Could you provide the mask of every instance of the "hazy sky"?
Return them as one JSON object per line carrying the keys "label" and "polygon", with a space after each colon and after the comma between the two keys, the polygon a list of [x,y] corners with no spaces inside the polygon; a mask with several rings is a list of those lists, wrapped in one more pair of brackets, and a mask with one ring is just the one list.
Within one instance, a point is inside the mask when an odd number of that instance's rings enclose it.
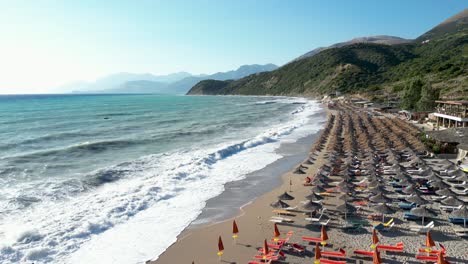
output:
{"label": "hazy sky", "polygon": [[263,63],[274,63],[280,65],[312,49],[361,36],[378,35],[392,35],[408,38],[415,38],[450,16],[468,7],[468,0],[375,1],[325,0],[321,1],[269,0],[192,0],[182,1],[174,0],[84,1],[0,0],[0,93],[37,93],[50,91],[51,87],[77,80],[91,80],[111,73],[126,72],[164,74],[180,71],[195,73],[209,73],[234,69],[243,64]]}

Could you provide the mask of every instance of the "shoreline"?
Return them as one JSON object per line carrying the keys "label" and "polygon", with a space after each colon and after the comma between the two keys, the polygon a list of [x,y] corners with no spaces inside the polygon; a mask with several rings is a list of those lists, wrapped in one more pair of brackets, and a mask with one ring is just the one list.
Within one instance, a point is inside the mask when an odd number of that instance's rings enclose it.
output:
{"label": "shoreline", "polygon": [[[284,191],[289,191],[290,179],[292,183],[292,195],[296,191],[305,191],[301,187],[303,178],[293,174],[294,169],[303,163],[311,153],[311,149],[328,123],[328,117],[331,111],[324,105],[320,113],[325,119],[319,131],[299,139],[293,143],[285,143],[275,152],[280,153],[292,145],[301,145],[305,149],[297,153],[290,153],[260,170],[248,174],[244,180],[226,183],[223,193],[207,201],[205,207],[199,216],[177,236],[177,240],[155,259],[146,261],[147,264],[186,263],[219,263],[216,253],[216,241],[218,232],[222,236],[226,250],[231,244],[231,221],[235,218],[240,230],[238,244],[244,241],[243,237],[247,237],[243,233],[248,230],[250,234],[245,241],[250,241],[261,233],[267,238],[271,235],[271,228],[262,224],[271,213],[271,207],[265,207],[265,199],[274,199]],[[251,183],[252,177],[258,177],[272,169],[276,175],[269,176],[266,182],[270,181],[267,186],[262,186],[263,191],[251,196],[241,204],[238,204],[230,214],[218,216],[210,215],[210,206],[214,204],[222,204],[223,199],[228,202],[233,195],[234,190],[247,187],[255,188],[255,185],[249,186],[245,183]],[[256,252],[255,245],[244,245],[248,253],[240,253],[236,258],[237,262],[225,261],[226,253],[223,258],[224,263],[247,263],[251,256]],[[200,256],[187,256],[179,252],[197,252],[205,250],[190,248],[198,241],[203,243],[196,245],[203,247],[209,245],[213,248],[213,255],[208,257],[205,252]],[[260,229],[251,230],[254,219],[257,218]],[[318,169],[318,163],[309,167],[309,172]],[[214,237],[208,240],[206,233],[210,233]],[[294,156],[293,162],[287,160],[290,156]],[[252,218],[254,212],[258,212],[258,216]]]}
{"label": "shoreline", "polygon": [[[375,177],[384,182],[390,182],[395,176],[387,162],[393,162],[392,168],[401,163],[399,167],[411,181],[421,176],[411,172],[411,159],[425,160],[415,154],[424,150],[415,127],[391,115],[374,115],[348,105],[344,105],[337,109],[327,109],[328,119],[320,137],[300,164],[303,173],[287,172],[281,176],[282,184],[236,210],[239,214],[220,222],[185,229],[177,238],[176,242],[168,248],[154,261],[147,261],[148,264],[193,263],[213,264],[218,263],[260,263],[251,259],[265,258],[260,251],[263,246],[263,241],[273,241],[274,231],[273,218],[276,214],[270,204],[277,201],[279,196],[286,191],[294,197],[285,201],[292,208],[288,210],[287,221],[277,223],[281,238],[287,238],[286,246],[279,246],[286,260],[278,263],[312,263],[314,259],[314,246],[302,240],[304,236],[315,238],[320,237],[321,227],[325,224],[329,239],[321,249],[330,252],[344,252],[345,261],[339,263],[372,263],[372,258],[362,256],[355,250],[366,251],[371,250],[373,227],[370,217],[375,215],[375,209],[379,202],[374,202],[375,191],[387,193],[384,197],[390,201],[383,202],[391,210],[385,214],[385,220],[391,219],[394,223],[384,230],[376,232],[379,238],[378,247],[398,247],[397,253],[381,250],[382,263],[419,263],[415,256],[424,256],[426,232],[415,232],[414,228],[422,228],[421,220],[414,222],[404,219],[404,210],[398,209],[400,196],[393,185],[379,183],[377,189],[371,187],[369,177]],[[447,222],[449,214],[440,208],[440,203],[427,200],[437,217],[431,217],[435,226],[431,231],[432,238],[440,248],[446,248],[445,257],[452,263],[465,263],[468,258],[468,242],[455,234],[460,227]],[[310,198],[311,192],[320,192],[322,208],[326,210],[324,220],[314,223],[307,219],[311,209],[302,207]],[[349,162],[361,159],[364,165],[355,165],[363,174],[352,175]],[[339,207],[347,204],[358,212],[346,214]],[[232,235],[232,220],[236,221],[239,232],[236,240]],[[223,254],[218,258],[218,237],[222,238],[224,245]],[[312,176],[312,186],[303,186],[305,176]],[[374,175],[362,166],[377,166]],[[342,189],[343,184],[357,187],[349,192]],[[392,161],[392,155],[396,159],[395,153],[408,155]],[[357,156],[345,156],[349,151],[358,152]],[[326,191],[314,191],[319,185]],[[294,250],[294,246],[301,247],[302,251]],[[273,252],[270,256],[279,257],[278,253]],[[314,158],[312,162],[307,162],[310,156]],[[362,124],[353,127],[352,122]],[[424,200],[433,198],[424,195]],[[371,157],[381,157],[377,161]],[[384,136],[392,140],[385,141]],[[341,177],[352,178],[347,180]]]}
{"label": "shoreline", "polygon": [[[221,194],[206,201],[206,204],[201,213],[186,229],[202,228],[206,225],[222,222],[232,218],[241,213],[241,208],[253,202],[256,198],[277,188],[283,184],[282,175],[291,171],[291,168],[297,167],[304,159],[304,157],[308,155],[310,147],[317,139],[322,129],[305,137],[300,138],[296,141],[283,143],[275,153],[283,156],[281,158],[261,169],[257,171],[247,174],[245,178],[240,180],[226,183],[224,187],[225,189]],[[326,118],[326,111],[318,113]]]}

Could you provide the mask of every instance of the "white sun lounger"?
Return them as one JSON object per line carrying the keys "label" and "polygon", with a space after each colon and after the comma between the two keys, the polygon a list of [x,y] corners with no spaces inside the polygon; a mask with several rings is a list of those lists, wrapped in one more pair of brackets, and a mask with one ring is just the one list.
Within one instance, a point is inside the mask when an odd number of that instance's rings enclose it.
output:
{"label": "white sun lounger", "polygon": [[295,221],[291,220],[293,219],[287,218],[276,216],[272,216],[269,221],[271,222],[280,223],[290,223]]}
{"label": "white sun lounger", "polygon": [[424,233],[431,230],[435,225],[433,221],[432,221],[425,225],[426,226],[414,225],[410,226],[410,230],[416,232],[420,233]]}
{"label": "white sun lounger", "polygon": [[439,209],[442,210],[447,211],[451,211],[458,210],[462,208],[462,205],[456,206],[452,206],[440,205]]}

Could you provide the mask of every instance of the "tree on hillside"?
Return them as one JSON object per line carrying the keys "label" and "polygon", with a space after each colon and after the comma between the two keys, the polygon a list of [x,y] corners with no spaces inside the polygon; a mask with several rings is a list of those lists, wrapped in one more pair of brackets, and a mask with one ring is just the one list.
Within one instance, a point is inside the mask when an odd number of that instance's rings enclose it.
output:
{"label": "tree on hillside", "polygon": [[416,108],[416,103],[420,100],[421,96],[421,90],[423,86],[423,82],[419,79],[412,81],[406,85],[405,90],[405,92],[402,99],[401,107],[404,109],[408,110],[412,110]]}
{"label": "tree on hillside", "polygon": [[435,100],[439,99],[439,90],[432,88],[432,87],[430,83],[426,83],[421,89],[421,96],[417,103],[416,104],[416,110],[421,111],[428,111],[433,110],[436,105]]}

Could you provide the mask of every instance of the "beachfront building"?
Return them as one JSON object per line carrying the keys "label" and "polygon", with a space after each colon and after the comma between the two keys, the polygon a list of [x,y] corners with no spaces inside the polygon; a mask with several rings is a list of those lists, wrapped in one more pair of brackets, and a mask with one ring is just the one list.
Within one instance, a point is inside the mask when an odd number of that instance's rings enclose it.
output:
{"label": "beachfront building", "polygon": [[437,127],[451,128],[454,127],[468,127],[468,101],[436,101],[437,105],[434,115],[436,118]]}

